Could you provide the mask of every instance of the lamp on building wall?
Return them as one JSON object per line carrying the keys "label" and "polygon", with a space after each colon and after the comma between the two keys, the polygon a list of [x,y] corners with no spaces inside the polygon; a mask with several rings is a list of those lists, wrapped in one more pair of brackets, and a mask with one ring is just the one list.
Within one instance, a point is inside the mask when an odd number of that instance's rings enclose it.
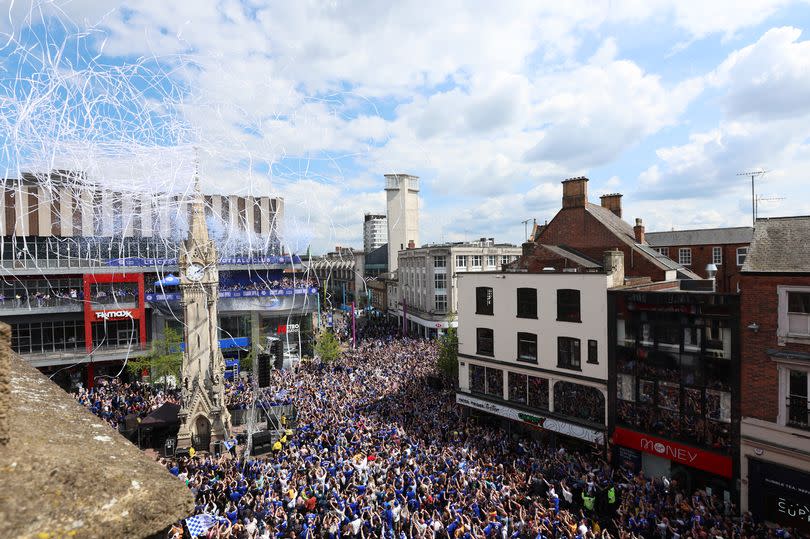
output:
{"label": "lamp on building wall", "polygon": [[755,333],[757,333],[760,327],[755,321],[747,326],[747,328],[751,330]]}
{"label": "lamp on building wall", "polygon": [[716,275],[718,270],[717,266],[713,263],[709,263],[706,267],[706,271],[709,279],[714,279]]}

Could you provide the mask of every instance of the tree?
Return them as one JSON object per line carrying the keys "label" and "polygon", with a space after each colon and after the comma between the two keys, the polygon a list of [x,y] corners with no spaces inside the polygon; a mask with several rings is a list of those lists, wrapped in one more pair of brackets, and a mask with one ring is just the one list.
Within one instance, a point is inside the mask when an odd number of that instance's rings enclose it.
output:
{"label": "tree", "polygon": [[167,384],[171,376],[176,382],[180,381],[183,358],[183,353],[181,349],[182,337],[180,331],[168,326],[164,330],[163,338],[155,339],[152,344],[152,348],[149,355],[139,358],[128,360],[127,367],[130,372],[139,376],[144,369],[148,370],[152,382]]}
{"label": "tree", "polygon": [[335,360],[340,356],[341,352],[340,344],[332,331],[321,331],[316,339],[315,350],[315,354],[324,362],[330,362]]}
{"label": "tree", "polygon": [[437,368],[441,374],[457,383],[458,377],[458,340],[456,328],[448,328],[447,332],[443,335],[439,341],[439,349],[437,361]]}

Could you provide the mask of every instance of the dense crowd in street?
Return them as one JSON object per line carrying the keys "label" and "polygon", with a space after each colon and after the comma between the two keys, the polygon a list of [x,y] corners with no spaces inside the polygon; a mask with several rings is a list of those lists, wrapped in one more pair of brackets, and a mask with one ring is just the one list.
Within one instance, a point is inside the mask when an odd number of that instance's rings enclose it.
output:
{"label": "dense crowd in street", "polygon": [[[466,418],[449,393],[434,389],[427,381],[435,365],[436,345],[419,340],[368,340],[333,364],[304,363],[295,374],[276,372],[274,383],[286,389],[299,410],[295,431],[266,456],[234,459],[229,455],[162,460],[167,468],[186,483],[197,498],[196,514],[213,514],[221,519],[205,536],[224,538],[434,538],[536,538],[643,537],[713,539],[719,537],[797,537],[786,530],[766,530],[747,515],[735,517],[735,506],[705,491],[685,492],[675,480],[649,477],[609,466],[598,448],[563,449]],[[182,525],[176,526],[170,536],[182,537]]]}
{"label": "dense crowd in street", "polygon": [[116,429],[124,422],[127,416],[132,415],[138,418],[144,417],[167,402],[179,404],[180,398],[179,391],[159,388],[138,382],[125,383],[115,378],[105,379],[101,377],[93,388],[81,388],[73,395],[78,402]]}

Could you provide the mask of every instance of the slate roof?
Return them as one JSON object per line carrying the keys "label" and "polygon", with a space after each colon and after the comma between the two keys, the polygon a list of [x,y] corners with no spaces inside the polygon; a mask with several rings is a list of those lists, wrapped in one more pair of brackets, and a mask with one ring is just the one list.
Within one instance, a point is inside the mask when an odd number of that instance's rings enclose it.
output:
{"label": "slate roof", "polygon": [[567,259],[584,268],[589,269],[601,269],[603,265],[595,261],[569,247],[562,245],[539,244],[539,246],[563,258]]}
{"label": "slate roof", "polygon": [[592,215],[605,226],[618,236],[624,236],[635,243],[635,234],[632,226],[610,210],[599,205],[588,202],[585,207],[586,211]]}
{"label": "slate roof", "polygon": [[773,272],[810,273],[810,216],[798,216],[796,217],[785,217],[757,219],[752,243],[742,269],[743,272]]}
{"label": "slate roof", "polygon": [[388,243],[386,243],[381,246],[371,251],[365,255],[365,262],[366,266],[373,265],[388,265]]}
{"label": "slate roof", "polygon": [[186,485],[83,407],[46,377],[17,356],[11,355],[9,443],[0,449],[0,537],[144,538],[159,533],[173,523],[190,515],[194,509],[194,497]]}
{"label": "slate roof", "polygon": [[653,232],[646,232],[645,237],[648,244],[653,247],[660,247],[690,245],[709,245],[742,244],[750,243],[753,235],[753,227],[729,227],[725,228],[717,228]]}

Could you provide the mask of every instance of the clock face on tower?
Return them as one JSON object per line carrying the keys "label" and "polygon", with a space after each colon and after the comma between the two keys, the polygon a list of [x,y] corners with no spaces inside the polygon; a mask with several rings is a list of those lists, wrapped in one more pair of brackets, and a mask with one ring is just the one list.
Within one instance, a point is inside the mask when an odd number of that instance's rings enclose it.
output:
{"label": "clock face on tower", "polygon": [[192,263],[187,267],[185,275],[188,280],[194,282],[199,282],[204,276],[204,267],[196,263]]}

